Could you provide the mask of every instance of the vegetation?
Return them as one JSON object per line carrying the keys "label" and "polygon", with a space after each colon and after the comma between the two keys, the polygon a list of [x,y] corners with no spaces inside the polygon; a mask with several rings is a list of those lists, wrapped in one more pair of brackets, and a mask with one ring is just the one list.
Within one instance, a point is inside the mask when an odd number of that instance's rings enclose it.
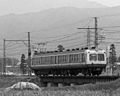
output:
{"label": "vegetation", "polygon": [[[14,58],[6,58],[6,65],[11,66],[16,66],[19,61],[18,59]],[[3,65],[3,58],[0,58],[0,73],[2,71]]]}
{"label": "vegetation", "polygon": [[109,59],[109,63],[114,65],[117,59],[116,54],[115,45],[113,44],[111,44],[110,47]]}
{"label": "vegetation", "polygon": [[[42,88],[42,91],[28,90],[14,90],[7,92],[5,92],[5,96],[19,96],[17,95],[22,96],[119,96],[120,92],[120,79],[118,79],[118,80],[106,83],[89,84],[82,85],[80,86],[64,87],[58,87],[46,88]],[[8,80],[3,79],[5,80],[1,81],[0,82],[6,81],[6,84],[0,83],[1,86],[1,84],[3,85],[7,85],[6,88],[8,85],[7,86],[8,83],[10,87],[12,83],[16,83],[11,81],[17,81],[18,79],[14,80],[12,78]],[[20,80],[20,77],[19,79]]]}
{"label": "vegetation", "polygon": [[58,51],[62,52],[65,48],[64,49],[63,45],[58,45],[57,48],[58,46]]}
{"label": "vegetation", "polygon": [[27,66],[25,58],[25,54],[22,54],[21,56],[21,60],[20,69],[22,73],[22,74],[26,74],[27,70]]}

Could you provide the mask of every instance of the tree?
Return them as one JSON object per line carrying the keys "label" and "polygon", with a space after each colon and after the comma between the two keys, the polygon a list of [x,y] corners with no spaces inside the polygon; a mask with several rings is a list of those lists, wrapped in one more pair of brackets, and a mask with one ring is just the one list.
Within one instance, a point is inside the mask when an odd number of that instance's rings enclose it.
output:
{"label": "tree", "polygon": [[26,66],[25,62],[26,64],[25,59],[25,55],[23,53],[21,56],[21,61],[20,68],[23,74],[27,73],[26,72]]}
{"label": "tree", "polygon": [[115,45],[113,44],[111,44],[110,47],[109,60],[109,64],[110,62],[111,66],[113,69],[114,70],[116,60],[117,60],[116,54]]}
{"label": "tree", "polygon": [[114,64],[115,64],[116,60],[116,53],[115,46],[116,45],[112,44],[110,46],[110,52],[109,59],[109,63]]}
{"label": "tree", "polygon": [[57,46],[59,51],[62,52],[65,48],[64,49],[63,45],[59,45]]}

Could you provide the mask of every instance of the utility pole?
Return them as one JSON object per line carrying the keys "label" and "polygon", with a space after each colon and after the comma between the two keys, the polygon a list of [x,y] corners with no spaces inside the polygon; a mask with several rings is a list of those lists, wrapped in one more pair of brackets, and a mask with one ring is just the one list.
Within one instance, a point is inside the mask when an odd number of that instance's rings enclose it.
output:
{"label": "utility pole", "polygon": [[30,37],[30,32],[28,32],[28,64],[29,70],[28,68],[29,72],[28,70],[28,75],[31,76],[31,69],[30,71],[31,65],[31,50]]}
{"label": "utility pole", "polygon": [[[95,23],[95,27],[93,28],[88,28],[90,27],[86,28],[77,28],[80,29],[89,29],[87,30],[94,29],[95,31],[95,37],[94,44],[95,48],[98,48],[98,33],[97,29],[98,31],[97,22],[97,17],[94,17]],[[91,40],[89,39],[90,37],[89,33],[88,31],[87,41],[87,43],[88,41],[87,46],[89,42],[88,40]]]}
{"label": "utility pole", "polygon": [[5,42],[7,41],[12,42],[23,42],[25,45],[25,41],[29,42],[28,43],[27,48],[28,46],[28,62],[27,63],[29,68],[28,69],[28,74],[30,77],[31,73],[31,69],[30,71],[31,63],[31,50],[30,37],[30,32],[28,32],[28,40],[8,40],[4,39],[3,46],[3,66],[2,64],[3,70],[2,69],[3,73],[6,73],[6,46]]}
{"label": "utility pole", "polygon": [[6,46],[5,42],[6,40],[4,38],[3,45],[3,58],[2,71],[2,75],[6,75]]}
{"label": "utility pole", "polygon": [[98,48],[98,33],[97,29],[98,31],[97,24],[97,17],[94,17],[95,21],[95,40],[94,45],[95,43],[95,48]]}
{"label": "utility pole", "polygon": [[90,50],[90,30],[88,26],[87,37],[87,46]]}
{"label": "utility pole", "polygon": [[37,43],[39,51],[41,52],[45,52],[46,50],[45,45],[46,47],[46,43],[42,42],[41,43]]}

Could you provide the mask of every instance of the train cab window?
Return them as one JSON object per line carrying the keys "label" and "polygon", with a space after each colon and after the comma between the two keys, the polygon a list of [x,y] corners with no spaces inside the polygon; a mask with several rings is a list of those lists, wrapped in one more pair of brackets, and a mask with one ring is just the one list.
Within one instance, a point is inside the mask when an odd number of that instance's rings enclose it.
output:
{"label": "train cab window", "polygon": [[104,54],[98,54],[98,61],[104,61],[105,57],[104,59]]}
{"label": "train cab window", "polygon": [[96,61],[97,59],[97,54],[91,54],[89,55],[90,61]]}

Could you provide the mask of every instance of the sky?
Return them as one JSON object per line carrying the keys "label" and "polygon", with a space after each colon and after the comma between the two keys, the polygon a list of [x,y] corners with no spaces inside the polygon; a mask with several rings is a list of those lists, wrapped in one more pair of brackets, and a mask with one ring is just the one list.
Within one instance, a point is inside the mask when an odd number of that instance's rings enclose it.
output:
{"label": "sky", "polygon": [[[79,0],[4,0],[0,0],[0,16],[3,15],[9,14],[12,13],[16,13],[14,14],[18,13],[22,13],[37,12],[45,9],[49,9],[50,5],[54,7],[56,7],[58,5],[58,7],[62,7],[60,6],[59,5],[60,4],[64,6],[66,6],[63,4],[65,4],[64,2],[74,3],[72,2],[76,1],[78,2]],[[87,0],[89,1],[93,1],[98,2],[104,5],[112,7],[110,6],[116,6],[120,5],[120,0]],[[55,2],[57,1],[57,3],[54,4],[54,2]],[[83,1],[81,0],[79,1]],[[72,1],[70,2],[68,1]]]}
{"label": "sky", "polygon": [[[72,2],[68,3],[70,4],[70,3],[72,4],[73,2],[74,1],[79,1],[79,0],[0,0],[0,16],[9,14],[14,13],[12,14],[16,14],[20,13],[18,14],[25,13],[34,12],[38,12],[42,10],[50,8],[49,7],[50,4],[53,8],[57,6],[59,7],[59,3],[60,4],[64,6],[66,5],[64,4],[70,1],[72,1]],[[94,1],[109,7],[118,6],[120,6],[120,0],[87,0],[90,1]],[[56,5],[55,3],[54,5],[54,1],[57,1]],[[82,0],[80,0],[81,2]],[[86,1],[84,0],[82,1]]]}
{"label": "sky", "polygon": [[93,1],[98,2],[102,4],[110,7],[115,6],[119,6],[120,4],[120,0],[90,0],[88,1]]}

